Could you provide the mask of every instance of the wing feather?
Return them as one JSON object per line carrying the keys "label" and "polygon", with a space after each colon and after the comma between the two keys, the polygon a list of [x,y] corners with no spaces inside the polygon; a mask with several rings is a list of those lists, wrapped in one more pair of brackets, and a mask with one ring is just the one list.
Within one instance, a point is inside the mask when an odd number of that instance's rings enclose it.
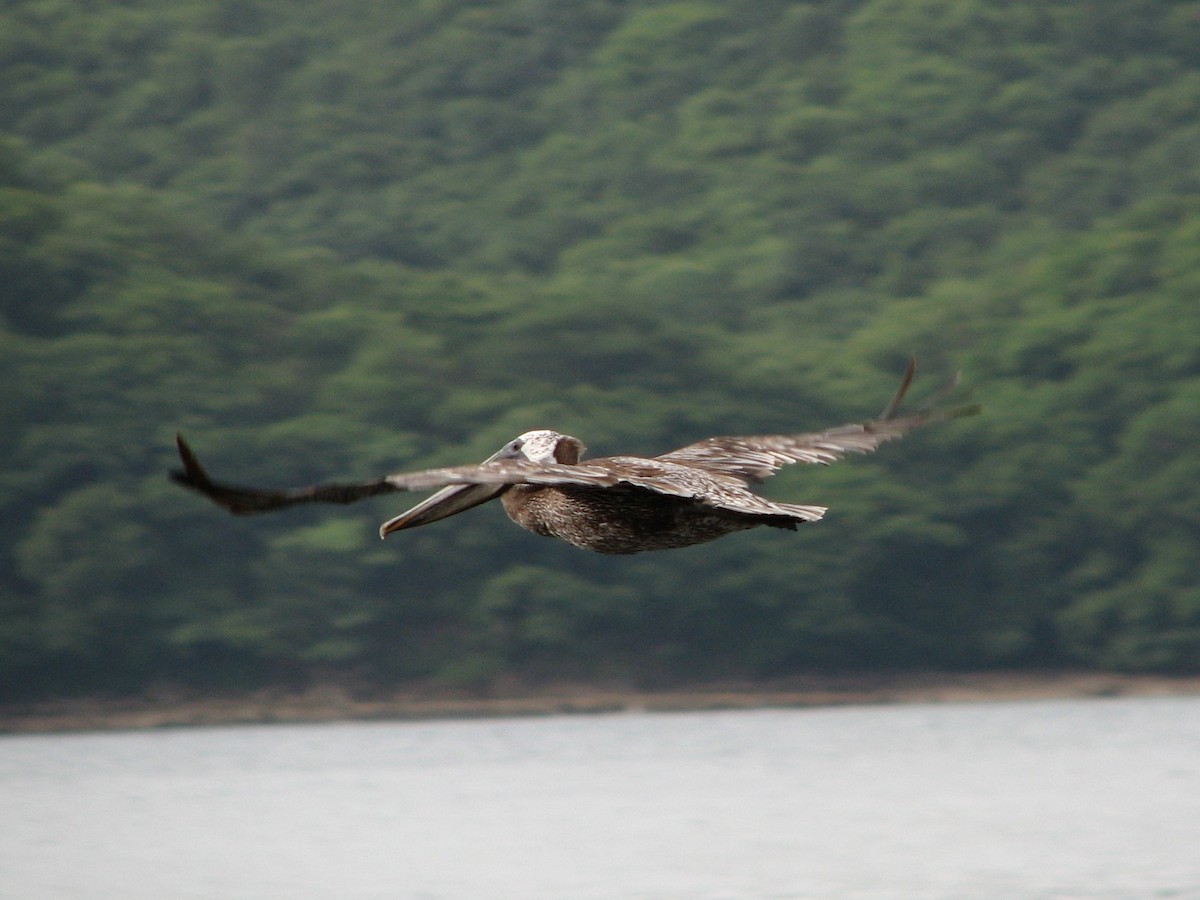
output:
{"label": "wing feather", "polygon": [[329,483],[293,489],[273,490],[226,484],[211,479],[181,435],[176,434],[176,442],[183,469],[171,472],[170,477],[175,483],[198,492],[235,515],[242,515],[266,512],[306,503],[328,503],[347,504],[371,497],[402,490],[383,479],[351,483]]}
{"label": "wing feather", "polygon": [[533,462],[519,459],[505,460],[465,466],[441,468],[388,476],[387,482],[398,489],[419,490],[467,484],[508,485],[524,484],[551,486],[585,486],[605,488],[623,485],[646,489],[658,493],[689,497],[700,496],[713,480],[713,476],[702,474],[703,485],[697,481],[695,470],[650,459],[614,457],[572,465]]}
{"label": "wing feather", "polygon": [[385,480],[397,490],[421,490],[456,485],[514,485],[518,484],[563,485],[567,484],[606,487],[616,484],[619,479],[610,471],[590,465],[566,465],[554,463],[537,463],[515,458],[473,465],[438,468],[408,473],[389,475]]}
{"label": "wing feather", "polygon": [[793,435],[724,436],[709,438],[656,457],[660,460],[694,466],[708,471],[738,478],[746,482],[760,482],[785,465],[799,463],[830,464],[851,453],[862,454],[873,452],[884,443],[901,437],[914,429],[931,422],[978,412],[978,406],[965,406],[942,410],[927,409],[909,416],[896,417],[896,413],[911,383],[915,369],[915,359],[908,364],[898,390],[879,418],[862,423],[852,423],[816,432]]}
{"label": "wing feather", "polygon": [[[202,494],[218,505],[237,515],[267,512],[307,503],[331,503],[346,504],[387,493],[433,489],[456,485],[573,485],[605,488],[623,484],[678,496],[699,496],[703,491],[684,467],[667,465],[651,460],[612,460],[612,465],[569,465],[512,459],[390,475],[379,479],[361,482],[329,483],[291,489],[268,489],[229,484],[212,480],[181,435],[177,435],[177,446],[184,469],[171,472],[170,477],[176,483]],[[663,478],[671,469],[682,470],[685,481]]]}

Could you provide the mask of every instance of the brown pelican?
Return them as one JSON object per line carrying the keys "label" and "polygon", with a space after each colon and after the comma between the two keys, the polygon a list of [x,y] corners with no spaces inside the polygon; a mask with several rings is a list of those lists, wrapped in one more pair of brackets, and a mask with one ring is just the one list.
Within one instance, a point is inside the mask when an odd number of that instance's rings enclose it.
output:
{"label": "brown pelican", "polygon": [[268,490],[233,486],[212,481],[180,435],[176,438],[184,469],[171,474],[173,481],[199,492],[234,514],[258,513],[310,502],[347,503],[389,492],[439,488],[432,496],[381,525],[380,535],[435,522],[499,497],[510,519],[536,534],[560,538],[575,546],[602,553],[621,554],[688,546],[761,525],[795,530],[798,524],[822,519],[826,507],[772,502],[748,490],[787,463],[832,463],[848,453],[866,453],[929,422],[977,412],[977,407],[922,411],[899,418],[896,413],[913,377],[915,362],[910,362],[895,396],[877,419],[807,434],[713,437],[655,457],[615,456],[583,461],[584,446],[577,438],[549,430],[531,430],[514,439],[482,463],[393,475],[367,482],[319,485],[291,490]]}

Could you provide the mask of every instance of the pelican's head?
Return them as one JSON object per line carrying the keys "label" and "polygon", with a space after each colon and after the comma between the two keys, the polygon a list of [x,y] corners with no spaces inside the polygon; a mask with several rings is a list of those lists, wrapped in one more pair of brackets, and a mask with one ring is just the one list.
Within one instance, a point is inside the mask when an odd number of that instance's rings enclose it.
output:
{"label": "pelican's head", "polygon": [[535,430],[524,433],[511,441],[488,461],[513,458],[520,458],[537,463],[556,463],[570,465],[577,464],[585,448],[577,438],[550,430]]}

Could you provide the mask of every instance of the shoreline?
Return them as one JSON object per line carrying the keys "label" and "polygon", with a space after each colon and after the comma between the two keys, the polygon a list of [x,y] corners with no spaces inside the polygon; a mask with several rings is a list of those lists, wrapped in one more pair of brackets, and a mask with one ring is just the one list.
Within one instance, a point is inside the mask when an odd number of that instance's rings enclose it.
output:
{"label": "shoreline", "polygon": [[983,702],[1062,699],[1200,695],[1200,676],[1137,675],[1096,672],[1010,672],[866,674],[799,677],[764,683],[715,683],[663,690],[641,690],[606,686],[560,685],[472,693],[459,691],[405,689],[359,695],[333,684],[320,685],[301,691],[266,689],[245,694],[209,695],[182,691],[127,698],[97,697],[0,705],[0,734],[54,733],[261,724],[311,723],[341,721],[400,721],[629,712],[670,712],[915,703]]}

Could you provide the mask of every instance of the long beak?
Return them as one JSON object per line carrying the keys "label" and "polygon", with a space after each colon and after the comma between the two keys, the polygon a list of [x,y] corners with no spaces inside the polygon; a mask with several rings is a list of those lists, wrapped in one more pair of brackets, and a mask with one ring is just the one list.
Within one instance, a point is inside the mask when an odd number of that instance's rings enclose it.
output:
{"label": "long beak", "polygon": [[415,506],[382,524],[380,528],[380,537],[384,538],[392,532],[427,524],[452,516],[494,499],[507,489],[508,485],[468,485],[451,485],[443,488]]}

